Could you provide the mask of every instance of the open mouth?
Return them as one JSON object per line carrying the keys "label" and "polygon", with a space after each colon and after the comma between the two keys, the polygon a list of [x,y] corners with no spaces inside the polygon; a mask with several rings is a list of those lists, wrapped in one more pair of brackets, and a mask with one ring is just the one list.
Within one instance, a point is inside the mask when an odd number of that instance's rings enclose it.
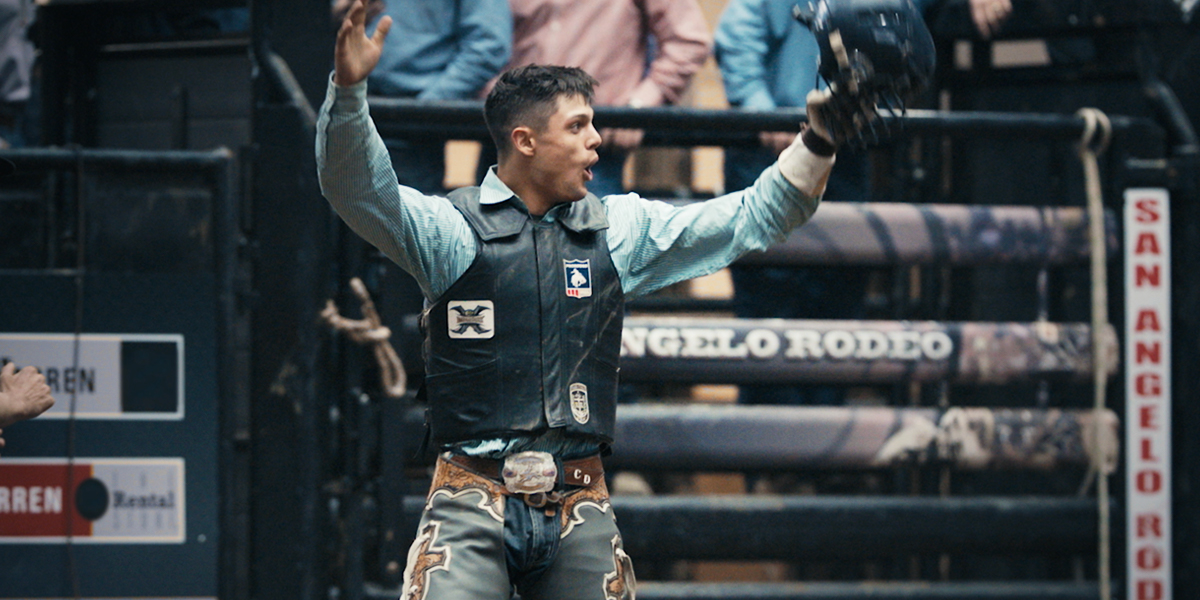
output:
{"label": "open mouth", "polygon": [[584,169],[585,178],[588,182],[589,181],[593,180],[594,177],[592,169],[589,167]]}

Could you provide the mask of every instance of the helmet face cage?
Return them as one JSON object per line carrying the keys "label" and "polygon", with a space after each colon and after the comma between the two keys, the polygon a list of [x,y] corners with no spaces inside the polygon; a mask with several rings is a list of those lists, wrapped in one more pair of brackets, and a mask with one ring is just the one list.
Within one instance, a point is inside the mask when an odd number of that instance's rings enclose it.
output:
{"label": "helmet face cage", "polygon": [[908,102],[930,83],[936,59],[932,38],[921,14],[911,0],[819,0],[815,5],[810,2],[806,8],[795,7],[795,18],[814,32],[820,51],[819,74],[828,84],[832,97],[824,120],[839,144],[848,141],[877,142],[890,131],[887,119],[878,119],[880,115],[895,116],[904,112]]}

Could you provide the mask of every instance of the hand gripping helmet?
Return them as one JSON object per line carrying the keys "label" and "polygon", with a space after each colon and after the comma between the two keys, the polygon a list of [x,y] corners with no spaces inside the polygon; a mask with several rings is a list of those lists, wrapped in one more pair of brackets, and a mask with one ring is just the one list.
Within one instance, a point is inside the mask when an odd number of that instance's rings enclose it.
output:
{"label": "hand gripping helmet", "polygon": [[[794,10],[795,18],[813,32],[820,49],[819,73],[829,84],[835,106],[839,107],[844,124],[858,122],[867,126],[879,138],[871,123],[875,115],[864,116],[862,112],[883,109],[893,114],[904,111],[906,103],[928,86],[933,75],[936,59],[934,43],[922,15],[911,0],[818,0],[802,8],[798,5]],[[854,133],[860,133],[859,127],[854,127]]]}

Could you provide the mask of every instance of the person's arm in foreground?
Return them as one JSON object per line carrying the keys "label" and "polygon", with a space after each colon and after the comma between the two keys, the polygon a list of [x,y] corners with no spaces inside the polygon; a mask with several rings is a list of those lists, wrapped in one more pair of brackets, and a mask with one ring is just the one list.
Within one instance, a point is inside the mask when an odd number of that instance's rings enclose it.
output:
{"label": "person's arm in foreground", "polygon": [[752,187],[717,198],[679,208],[663,202],[645,200],[633,194],[606,197],[610,214],[620,212],[626,218],[610,219],[609,240],[627,298],[644,295],[676,282],[715,272],[750,251],[762,250],[785,239],[792,229],[808,221],[817,209],[834,162],[834,147],[815,110],[828,99],[828,92],[812,91],[808,98],[809,127],[780,156],[777,162],[765,170]]}
{"label": "person's arm in foreground", "polygon": [[361,0],[356,0],[339,30],[335,52],[335,71],[318,119],[316,145],[318,175],[323,195],[351,228],[414,277],[428,298],[434,298],[461,274],[446,266],[461,264],[460,256],[474,257],[474,239],[465,220],[446,199],[427,196],[411,188],[398,185],[387,150],[370,117],[366,99],[366,77],[378,63],[383,42],[391,26],[391,17],[383,16],[372,37],[365,34],[365,11]]}
{"label": "person's arm in foreground", "polygon": [[[0,369],[0,428],[8,427],[20,421],[33,418],[41,414],[53,406],[54,400],[42,374],[34,366],[27,366],[17,372],[14,363],[9,362]],[[0,436],[0,447],[4,447],[4,440]]]}

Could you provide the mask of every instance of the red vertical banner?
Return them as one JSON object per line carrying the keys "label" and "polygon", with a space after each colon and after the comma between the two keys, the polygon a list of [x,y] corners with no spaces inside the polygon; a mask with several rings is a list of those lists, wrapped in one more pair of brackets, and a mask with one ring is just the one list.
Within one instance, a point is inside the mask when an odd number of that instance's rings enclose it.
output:
{"label": "red vertical banner", "polygon": [[1169,195],[1165,189],[1142,188],[1126,190],[1124,212],[1125,303],[1124,362],[1126,381],[1126,426],[1127,572],[1127,597],[1131,600],[1168,600],[1172,598],[1171,514],[1171,272],[1169,226]]}

